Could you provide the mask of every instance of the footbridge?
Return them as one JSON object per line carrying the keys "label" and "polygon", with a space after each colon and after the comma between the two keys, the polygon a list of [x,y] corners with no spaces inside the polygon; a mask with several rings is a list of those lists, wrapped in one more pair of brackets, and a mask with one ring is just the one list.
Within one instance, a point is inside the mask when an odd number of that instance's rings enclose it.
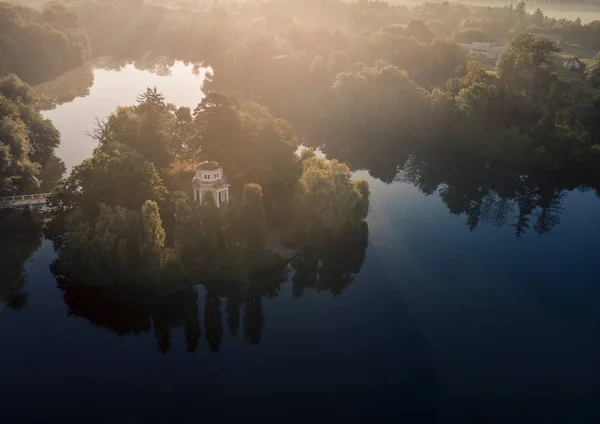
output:
{"label": "footbridge", "polygon": [[9,208],[20,208],[33,207],[38,208],[46,206],[47,197],[51,194],[49,193],[40,193],[36,194],[21,195],[5,197],[0,197],[0,209]]}

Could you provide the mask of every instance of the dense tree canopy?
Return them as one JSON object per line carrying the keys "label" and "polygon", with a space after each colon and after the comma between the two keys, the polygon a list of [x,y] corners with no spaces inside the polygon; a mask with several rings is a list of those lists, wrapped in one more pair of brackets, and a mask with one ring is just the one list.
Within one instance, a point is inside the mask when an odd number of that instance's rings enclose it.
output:
{"label": "dense tree canopy", "polygon": [[[297,146],[294,131],[286,121],[273,117],[264,107],[254,102],[240,104],[225,95],[210,92],[193,111],[168,104],[156,89],[149,89],[138,98],[138,105],[119,109],[99,124],[93,136],[100,141],[93,157],[76,166],[68,177],[61,181],[48,199],[51,217],[46,227],[46,234],[60,251],[56,272],[67,277],[95,284],[112,282],[143,285],[160,294],[181,290],[199,281],[238,277],[275,266],[287,260],[268,249],[273,247],[272,225],[279,224],[283,233],[301,234],[303,228],[318,228],[331,236],[323,241],[329,243],[345,234],[349,225],[362,222],[367,215],[369,190],[365,182],[351,182],[348,168],[339,163],[313,158],[311,163],[323,171],[319,181],[327,185],[320,197],[312,194],[318,189],[310,179],[311,166],[296,155]],[[214,197],[207,193],[200,204],[178,188],[191,192],[191,176],[187,167],[207,158],[221,160],[232,186],[232,200],[219,208]],[[304,237],[295,237],[294,248],[302,249],[308,239]],[[294,198],[301,202],[303,213],[294,213]],[[322,222],[321,214],[335,209],[335,215]],[[336,206],[337,195],[344,192],[345,202]]]}
{"label": "dense tree canopy", "polygon": [[[43,182],[49,185],[51,177],[60,177],[64,170],[64,166],[61,161],[53,157],[53,151],[58,146],[60,139],[58,131],[50,121],[42,117],[37,110],[38,99],[31,88],[14,75],[0,79],[0,196],[22,193],[31,193],[38,189]],[[53,167],[59,175],[43,174],[43,169]],[[43,176],[46,181],[42,181]]]}
{"label": "dense tree canopy", "polygon": [[361,221],[367,217],[369,191],[365,181],[352,181],[350,170],[345,164],[313,156],[304,160],[302,164],[303,170],[300,180],[301,189],[298,204],[302,234],[312,243],[319,240],[322,236],[336,238],[343,233],[347,225]]}
{"label": "dense tree canopy", "polygon": [[[191,61],[201,61],[215,69],[207,87],[229,95],[209,93],[195,111],[177,110],[152,90],[140,96],[138,105],[117,110],[99,129],[100,149],[113,150],[115,141],[135,150],[162,170],[176,158],[190,157],[201,152],[236,170],[235,181],[254,181],[262,186],[268,216],[273,216],[273,201],[294,181],[300,169],[292,165],[296,136],[251,99],[255,99],[292,123],[305,143],[316,145],[335,142],[336,133],[347,139],[354,137],[417,142],[445,141],[445,146],[523,164],[554,168],[595,164],[592,147],[596,129],[594,125],[593,91],[572,90],[584,95],[588,107],[577,117],[564,106],[573,102],[568,89],[573,79],[555,76],[558,48],[550,39],[579,44],[583,48],[593,48],[598,23],[550,19],[539,10],[529,12],[525,3],[503,7],[478,7],[447,3],[427,3],[410,8],[381,2],[287,2],[284,8],[276,2],[230,2],[222,4],[192,4],[175,9],[145,2],[97,1],[80,0],[66,5],[51,3],[39,15],[70,36],[81,27],[88,33],[95,53],[138,57],[149,51]],[[473,81],[462,43],[487,42],[504,47],[512,39],[492,74]],[[264,164],[249,169],[245,166],[247,157],[264,158]],[[590,90],[597,90],[593,62],[587,74]],[[580,140],[584,149],[566,145],[569,139]],[[493,59],[482,57],[488,70],[493,66]],[[278,180],[269,176],[277,166]]]}
{"label": "dense tree canopy", "polygon": [[53,78],[84,63],[90,55],[90,44],[85,31],[82,27],[78,15],[68,9],[63,3],[55,2],[48,3],[41,12],[30,8],[0,1],[0,77],[12,73],[16,74],[26,82],[34,84]]}
{"label": "dense tree canopy", "polygon": [[[84,233],[101,238],[105,227],[95,228],[101,213],[107,222],[139,222],[140,263],[156,283],[170,273],[192,279],[213,278],[223,269],[248,271],[248,263],[260,263],[265,257],[249,259],[249,253],[269,245],[269,236],[257,228],[294,221],[300,233],[321,235],[328,243],[362,222],[368,209],[368,186],[351,180],[349,168],[338,162],[296,156],[298,143],[321,148],[329,157],[344,160],[361,151],[361,158],[349,160],[351,168],[380,161],[376,152],[386,151],[386,166],[377,168],[381,180],[393,181],[398,171],[393,154],[406,159],[406,145],[462,151],[523,166],[543,169],[597,172],[600,159],[599,90],[596,58],[584,73],[567,73],[555,66],[564,62],[554,38],[586,48],[593,46],[597,23],[548,19],[539,9],[530,14],[524,1],[514,6],[492,8],[433,2],[409,8],[381,2],[287,2],[285,8],[276,2],[237,2],[169,8],[143,2],[81,1],[48,6],[42,15],[59,29],[85,27],[95,53],[140,56],[150,50],[180,59],[204,62],[215,70],[200,104],[191,110],[170,104],[156,89],[149,88],[134,106],[120,108],[99,124],[94,135],[100,142],[95,156],[63,182],[50,201],[59,226],[80,225]],[[209,197],[201,206],[186,196],[194,164],[207,158],[224,164],[234,200],[221,211]],[[15,149],[15,161],[5,161],[10,173],[34,182],[35,159],[27,149]],[[465,46],[456,43],[487,42],[504,49],[496,63],[493,55],[469,61]],[[16,120],[6,120],[3,131],[11,135],[10,144],[19,147],[25,133]],[[461,210],[460,191],[448,186],[442,195],[452,211]],[[133,185],[143,187],[127,197]],[[141,230],[145,218],[149,227]]]}

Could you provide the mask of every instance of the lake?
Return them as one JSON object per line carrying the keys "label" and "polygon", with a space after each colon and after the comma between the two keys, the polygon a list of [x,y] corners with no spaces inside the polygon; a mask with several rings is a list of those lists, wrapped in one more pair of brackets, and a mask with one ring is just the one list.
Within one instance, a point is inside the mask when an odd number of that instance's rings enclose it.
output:
{"label": "lake", "polygon": [[[57,281],[49,268],[56,255],[50,242],[36,238],[3,243],[3,271],[19,284],[0,288],[0,382],[2,423],[67,421],[92,423],[193,422],[235,418],[288,421],[352,419],[356,422],[474,423],[541,422],[597,422],[600,417],[600,286],[597,279],[600,272],[600,202],[596,185],[557,176],[529,174],[474,158],[419,152],[375,152],[371,146],[358,146],[344,153],[325,147],[326,154],[349,162],[370,184],[372,192],[367,232],[311,266],[296,265],[278,275],[262,275],[253,284],[256,289],[243,303],[229,287],[197,287],[196,292],[162,298]],[[66,87],[64,81],[53,85],[77,94],[60,96],[64,102],[46,113],[62,132],[62,143],[57,152],[69,169],[91,154],[95,143],[84,135],[93,129],[95,117],[102,118],[118,105],[130,105],[147,86],[156,86],[171,103],[192,108],[201,100],[205,72],[176,61],[172,67],[152,68],[130,64],[86,69],[82,87]]]}

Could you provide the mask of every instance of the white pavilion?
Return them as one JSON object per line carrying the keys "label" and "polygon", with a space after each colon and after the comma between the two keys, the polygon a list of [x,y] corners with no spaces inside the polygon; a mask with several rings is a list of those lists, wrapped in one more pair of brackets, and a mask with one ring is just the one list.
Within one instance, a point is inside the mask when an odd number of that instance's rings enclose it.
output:
{"label": "white pavilion", "polygon": [[195,175],[192,181],[193,187],[193,197],[196,202],[202,203],[204,197],[207,193],[211,192],[215,198],[217,207],[228,202],[229,198],[229,187],[230,187],[225,178],[222,165],[214,161],[204,161],[197,166]]}

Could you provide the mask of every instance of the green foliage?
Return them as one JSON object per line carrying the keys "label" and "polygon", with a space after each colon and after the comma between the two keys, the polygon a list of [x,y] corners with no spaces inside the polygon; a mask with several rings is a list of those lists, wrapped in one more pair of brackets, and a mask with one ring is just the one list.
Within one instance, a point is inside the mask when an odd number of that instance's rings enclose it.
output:
{"label": "green foliage", "polygon": [[298,210],[300,230],[309,243],[326,236],[336,239],[348,224],[364,219],[368,210],[369,200],[368,185],[364,182],[351,180],[351,173],[347,166],[334,160],[330,161],[320,158],[314,157],[305,160],[302,165],[303,171],[300,179],[301,191],[297,206]]}
{"label": "green foliage", "polygon": [[600,89],[600,53],[598,53],[593,59],[589,65],[586,70],[586,76],[589,83],[592,87],[596,89]]}
{"label": "green foliage", "polygon": [[13,72],[29,83],[33,84],[48,80],[80,65],[89,58],[90,50],[89,40],[76,14],[68,10],[63,3],[48,3],[42,12],[23,6],[18,6],[5,2],[0,2],[0,24],[3,34],[0,38],[0,77]]}
{"label": "green foliage", "polygon": [[141,212],[141,242],[142,254],[147,262],[147,266],[151,269],[155,269],[160,266],[162,253],[164,249],[165,237],[165,232],[163,228],[158,206],[155,201],[147,200],[142,207]]}
{"label": "green foliage", "polygon": [[65,168],[53,158],[54,148],[58,146],[60,138],[57,130],[50,121],[42,117],[37,110],[37,97],[31,88],[14,75],[0,79],[0,196],[21,193],[31,193],[38,189],[42,182],[51,185],[50,177],[61,177],[47,173],[43,174],[45,181],[41,180],[41,171],[49,164],[59,165],[54,169],[61,170]]}
{"label": "green foliage", "polygon": [[236,266],[239,258],[234,251],[237,251],[237,239],[227,237],[227,221],[216,204],[213,196],[206,195],[204,205],[199,205],[187,198],[179,200],[176,210],[175,225],[175,247],[180,251],[183,268],[190,281],[197,281],[202,278],[214,278],[217,272],[228,266]]}
{"label": "green foliage", "polygon": [[132,210],[139,210],[148,199],[160,203],[165,199],[167,191],[153,164],[144,161],[138,154],[113,152],[112,154],[100,153],[96,154],[72,169],[71,174],[66,178],[60,181],[47,200],[47,205],[51,218],[46,225],[46,235],[60,245],[62,243],[61,236],[64,232],[64,225],[70,214],[75,213],[81,215],[84,221],[92,222],[100,211],[100,205],[119,206]]}
{"label": "green foliage", "polygon": [[102,205],[95,221],[91,222],[85,221],[79,214],[75,213],[68,216],[65,229],[68,233],[68,242],[62,246],[59,252],[59,262],[62,273],[90,284],[111,284],[115,282],[123,283],[134,280],[137,276],[141,258],[140,233],[141,235],[139,214],[120,206],[111,207]]}
{"label": "green foliage", "polygon": [[489,37],[482,29],[467,28],[456,31],[452,36],[452,37],[455,42],[460,43],[470,44],[474,42],[490,42]]}
{"label": "green foliage", "polygon": [[515,37],[499,58],[496,68],[496,72],[501,82],[507,85],[511,90],[518,91],[522,90],[530,97],[544,98],[549,95],[551,83],[552,59],[554,54],[561,51],[553,41],[526,32]]}
{"label": "green foliage", "polygon": [[427,132],[424,118],[429,109],[427,92],[412,81],[406,72],[384,62],[379,62],[373,67],[365,67],[359,72],[346,72],[337,75],[333,87],[336,100],[335,117],[340,125],[360,131],[375,131],[388,132],[401,129],[406,138],[417,137],[423,137]]}
{"label": "green foliage", "polygon": [[434,38],[432,33],[427,27],[423,21],[418,20],[416,21],[410,21],[406,29],[406,35],[413,37],[422,42],[427,43],[431,42]]}
{"label": "green foliage", "polygon": [[352,182],[359,196],[359,199],[356,205],[355,218],[359,220],[363,220],[367,218],[368,213],[370,209],[370,188],[366,180],[358,180]]}
{"label": "green foliage", "polygon": [[147,160],[159,168],[164,168],[170,164],[175,154],[181,150],[182,146],[187,140],[174,138],[178,135],[176,116],[172,107],[165,102],[163,96],[154,88],[148,88],[145,93],[137,97],[138,105],[127,107],[120,107],[103,122],[99,122],[93,137],[99,141],[98,151],[108,153],[115,149],[124,150],[134,150],[140,154]]}
{"label": "green foliage", "polygon": [[253,183],[249,183],[244,186],[243,192],[241,214],[243,237],[246,246],[246,250],[250,253],[254,253],[263,248],[264,242],[264,233],[266,226],[266,215],[263,200],[263,193],[260,185]]}
{"label": "green foliage", "polygon": [[178,250],[164,247],[165,234],[161,221],[157,204],[149,200],[137,211],[118,206],[100,205],[100,211],[94,222],[87,221],[76,211],[68,215],[65,226],[68,237],[61,247],[56,268],[59,274],[91,285],[133,284],[142,285],[160,294],[184,290],[190,287],[188,281],[182,271],[181,263]]}

